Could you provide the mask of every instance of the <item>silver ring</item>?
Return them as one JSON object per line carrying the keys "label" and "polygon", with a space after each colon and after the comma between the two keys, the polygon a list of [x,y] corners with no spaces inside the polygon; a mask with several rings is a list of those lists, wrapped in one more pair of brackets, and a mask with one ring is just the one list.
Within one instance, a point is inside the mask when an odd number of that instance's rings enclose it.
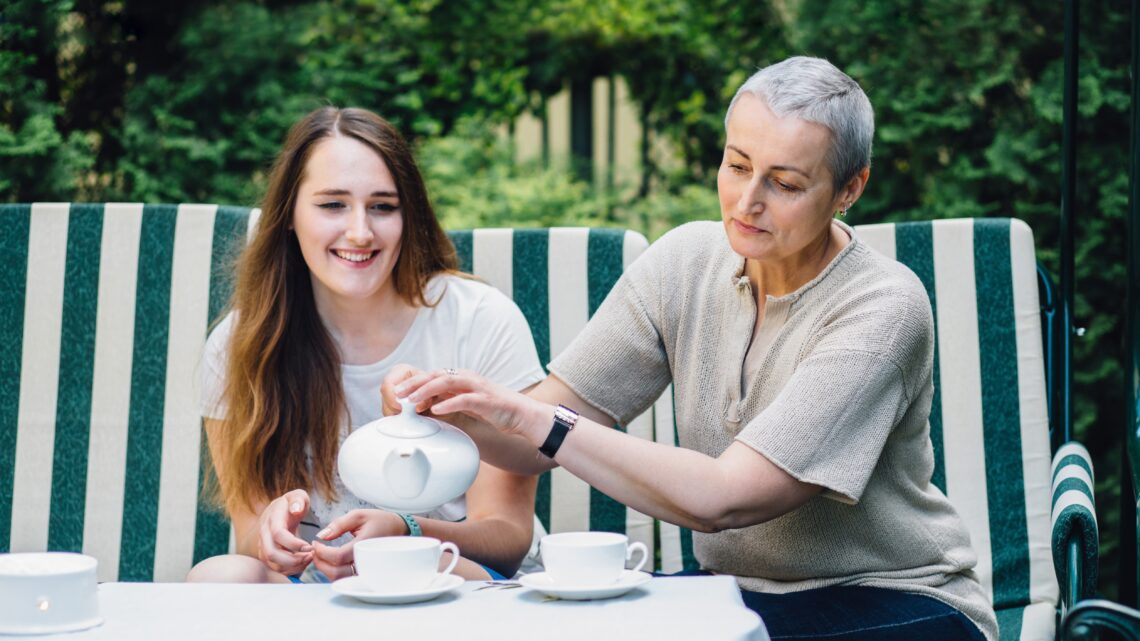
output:
{"label": "silver ring", "polygon": [[454,368],[447,368],[444,370],[446,374],[452,376],[456,376],[458,375],[458,371]]}

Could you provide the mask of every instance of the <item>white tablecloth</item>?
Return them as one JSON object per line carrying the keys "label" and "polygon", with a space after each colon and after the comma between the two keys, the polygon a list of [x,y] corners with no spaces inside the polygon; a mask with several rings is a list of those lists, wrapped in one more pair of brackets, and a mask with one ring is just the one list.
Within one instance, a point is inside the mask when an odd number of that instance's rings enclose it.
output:
{"label": "white tablecloth", "polygon": [[677,577],[654,579],[620,598],[584,602],[552,600],[528,589],[478,589],[484,582],[467,582],[455,591],[424,603],[404,605],[369,605],[334,593],[328,585],[276,585],[108,583],[98,586],[103,625],[83,632],[30,638],[76,641],[210,641],[226,639],[280,641],[319,639],[346,641],[355,639],[416,641],[484,639],[498,641],[513,639],[593,641],[609,640],[698,641],[736,640],[767,641],[768,637],[758,616],[744,607],[732,577]]}

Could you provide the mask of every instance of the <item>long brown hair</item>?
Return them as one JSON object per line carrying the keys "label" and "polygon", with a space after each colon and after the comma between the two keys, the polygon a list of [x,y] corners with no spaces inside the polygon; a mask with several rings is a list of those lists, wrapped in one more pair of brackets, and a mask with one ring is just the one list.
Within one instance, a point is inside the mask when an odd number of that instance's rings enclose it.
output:
{"label": "long brown hair", "polygon": [[255,234],[238,259],[231,306],[235,314],[227,355],[223,395],[227,411],[220,447],[213,448],[223,474],[217,479],[222,501],[230,515],[239,509],[253,510],[257,504],[295,488],[315,490],[334,501],[336,494],[333,475],[341,425],[347,415],[341,381],[340,356],[315,307],[310,272],[291,227],[300,183],[314,146],[326,137],[349,136],[372,148],[384,160],[396,183],[403,222],[400,253],[391,276],[399,296],[413,306],[425,305],[424,288],[434,273],[456,270],[456,252],[434,215],[421,174],[407,143],[390,123],[366,109],[329,107],[311,112],[292,127],[272,169]]}

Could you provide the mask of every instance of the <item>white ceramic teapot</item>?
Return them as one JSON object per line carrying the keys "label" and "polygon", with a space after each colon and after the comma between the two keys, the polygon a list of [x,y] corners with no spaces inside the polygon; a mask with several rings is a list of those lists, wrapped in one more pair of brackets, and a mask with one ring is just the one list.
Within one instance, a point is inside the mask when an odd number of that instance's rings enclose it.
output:
{"label": "white ceramic teapot", "polygon": [[356,496],[381,508],[406,513],[420,513],[429,511],[463,494],[475,479],[479,466],[479,452],[473,440],[459,429],[437,420],[417,414],[413,402],[400,398],[401,413],[376,420],[352,432],[340,447],[338,458],[339,474],[345,486]]}

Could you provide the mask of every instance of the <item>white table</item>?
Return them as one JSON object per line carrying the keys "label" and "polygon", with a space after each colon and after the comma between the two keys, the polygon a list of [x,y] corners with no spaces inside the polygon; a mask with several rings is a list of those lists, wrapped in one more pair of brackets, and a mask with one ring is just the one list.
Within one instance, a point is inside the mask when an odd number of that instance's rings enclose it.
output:
{"label": "white table", "polygon": [[[328,585],[283,585],[106,583],[99,586],[102,625],[83,632],[26,638],[77,641],[113,640],[118,641],[176,641],[330,639],[337,641],[395,639],[422,641],[484,639],[492,641],[515,639],[597,641],[605,639],[666,641],[769,640],[759,616],[744,607],[734,580],[728,576],[656,578],[620,598],[595,601],[553,601],[529,589],[477,589],[486,584],[474,580],[432,601],[406,605],[369,605],[334,593]],[[22,637],[0,637],[0,641]]]}

